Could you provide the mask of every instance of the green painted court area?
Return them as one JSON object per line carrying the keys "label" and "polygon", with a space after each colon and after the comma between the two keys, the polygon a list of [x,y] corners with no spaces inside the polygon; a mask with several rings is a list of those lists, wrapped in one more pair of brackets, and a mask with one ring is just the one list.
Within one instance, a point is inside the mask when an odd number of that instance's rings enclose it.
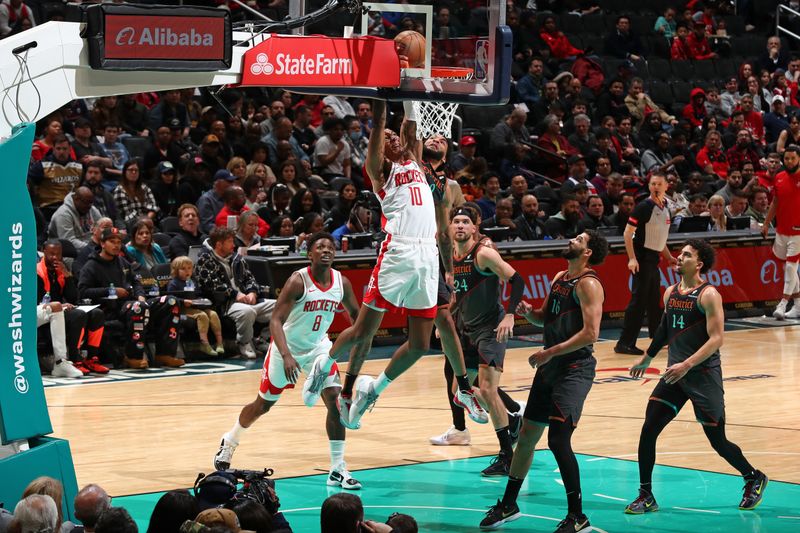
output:
{"label": "green painted court area", "polygon": [[[757,532],[800,531],[800,485],[770,481],[761,505],[754,511],[738,511],[743,481],[737,476],[657,465],[654,472],[654,491],[661,510],[647,515],[634,516],[623,514],[624,506],[637,495],[638,475],[636,462],[579,454],[585,512],[597,532],[649,531],[660,532]],[[505,486],[505,478],[482,478],[478,472],[488,464],[489,457],[404,465],[359,471],[353,475],[365,485],[363,490],[356,492],[364,502],[366,518],[383,521],[393,512],[404,512],[415,517],[422,532],[475,532],[488,507],[501,497]],[[555,461],[548,450],[537,451],[533,467],[522,489],[518,503],[524,516],[502,527],[507,532],[551,531],[566,514],[566,499]],[[296,533],[319,532],[319,508],[325,497],[342,489],[326,487],[324,474],[277,480],[276,486],[282,509]],[[149,515],[160,493],[114,498],[114,504],[126,507],[137,521],[141,531],[146,530]]]}

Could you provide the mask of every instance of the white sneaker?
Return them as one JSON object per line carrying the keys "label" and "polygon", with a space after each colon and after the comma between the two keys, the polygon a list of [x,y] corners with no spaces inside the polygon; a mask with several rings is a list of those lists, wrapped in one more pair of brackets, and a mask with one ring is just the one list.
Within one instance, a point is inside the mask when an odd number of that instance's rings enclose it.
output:
{"label": "white sneaker", "polygon": [[786,313],[786,309],[788,302],[785,300],[781,300],[775,309],[773,313],[773,317],[777,320],[784,320]]}
{"label": "white sneaker", "polygon": [[466,412],[470,419],[477,423],[482,424],[488,423],[489,418],[486,412],[479,403],[473,391],[462,391],[459,389],[453,399],[453,403],[457,406],[462,407]]}
{"label": "white sneaker", "polygon": [[218,451],[214,457],[213,463],[215,470],[225,470],[230,468],[233,454],[238,444],[228,440],[223,437]]}
{"label": "white sneaker", "polygon": [[302,395],[304,404],[308,407],[313,407],[319,400],[324,383],[327,376],[323,370],[324,363],[329,355],[323,354],[316,358],[311,368],[303,385]]}
{"label": "white sneaker", "polygon": [[83,377],[84,373],[74,366],[71,360],[65,359],[61,359],[56,362],[51,373],[51,377],[68,378],[74,378]]}
{"label": "white sneaker", "polygon": [[785,315],[785,318],[791,319],[795,319],[800,318],[800,305],[795,304]]}
{"label": "white sneaker", "polygon": [[516,412],[512,413],[513,412],[508,412],[509,415],[517,415],[521,416],[524,415],[524,412],[526,408],[527,402],[525,401],[517,401],[519,408]]}
{"label": "white sneaker", "polygon": [[249,360],[253,360],[257,358],[257,354],[250,343],[239,343],[240,354],[244,357]]}
{"label": "white sneaker", "polygon": [[471,439],[469,431],[466,427],[463,431],[455,429],[455,426],[451,426],[446,432],[440,435],[429,438],[429,442],[433,445],[440,446],[452,446],[456,445],[461,446],[465,446],[470,445]]}
{"label": "white sneaker", "polygon": [[350,415],[353,402],[352,397],[346,398],[340,394],[337,399],[337,406],[340,416],[340,421],[345,428],[352,430],[356,430],[360,429],[360,423],[355,424],[351,424],[350,419]]}
{"label": "white sneaker", "polygon": [[360,420],[366,412],[372,410],[378,398],[378,394],[374,390],[375,379],[369,376],[362,376],[357,379],[353,399],[353,403],[350,409],[349,423],[353,426],[360,426]]}
{"label": "white sneaker", "polygon": [[362,484],[359,481],[352,477],[346,467],[345,463],[341,463],[337,468],[330,470],[326,483],[329,486],[339,486],[347,490],[358,490],[362,488]]}

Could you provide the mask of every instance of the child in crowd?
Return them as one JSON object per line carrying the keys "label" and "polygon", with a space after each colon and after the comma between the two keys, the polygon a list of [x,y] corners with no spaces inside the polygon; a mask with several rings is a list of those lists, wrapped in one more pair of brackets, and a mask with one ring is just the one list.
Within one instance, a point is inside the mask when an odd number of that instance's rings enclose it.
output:
{"label": "child in crowd", "polygon": [[[198,332],[202,345],[201,351],[207,355],[223,355],[225,351],[223,343],[221,324],[218,314],[212,309],[200,309],[192,308],[192,300],[191,297],[184,299],[185,305],[190,308],[185,311],[186,316],[194,319],[197,323]],[[195,285],[192,279],[193,263],[188,256],[180,256],[171,261],[171,273],[172,277],[167,287],[167,292],[177,292],[182,291],[189,296],[194,289]],[[209,325],[216,339],[216,346],[212,347],[208,338]]]}

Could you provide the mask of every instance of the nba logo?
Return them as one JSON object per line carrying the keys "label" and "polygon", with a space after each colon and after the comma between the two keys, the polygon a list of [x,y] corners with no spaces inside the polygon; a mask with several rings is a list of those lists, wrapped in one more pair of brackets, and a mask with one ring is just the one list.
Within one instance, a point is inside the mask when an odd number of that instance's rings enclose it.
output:
{"label": "nba logo", "polygon": [[476,40],[475,62],[474,77],[479,80],[484,80],[488,75],[489,40],[485,39]]}

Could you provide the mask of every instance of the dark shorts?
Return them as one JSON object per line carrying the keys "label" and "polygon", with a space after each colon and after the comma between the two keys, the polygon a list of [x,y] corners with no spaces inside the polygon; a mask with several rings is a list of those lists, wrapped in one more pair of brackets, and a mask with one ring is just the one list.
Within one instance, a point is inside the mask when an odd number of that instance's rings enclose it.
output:
{"label": "dark shorts", "polygon": [[449,306],[451,301],[452,289],[447,285],[444,270],[440,263],[439,274],[439,278],[437,292],[437,307],[441,308],[442,307]]}
{"label": "dark shorts", "polygon": [[650,397],[650,401],[658,401],[674,409],[676,416],[687,401],[691,401],[697,421],[703,425],[716,426],[724,417],[724,394],[722,379],[721,366],[692,370],[675,384],[667,384],[663,379],[658,382]]}
{"label": "dark shorts", "polygon": [[460,339],[464,355],[465,365],[467,369],[476,370],[482,365],[493,366],[502,371],[506,349],[506,343],[497,342],[495,326],[467,332],[461,332]]}
{"label": "dark shorts", "polygon": [[592,355],[581,359],[568,362],[559,362],[556,358],[537,370],[532,384],[524,414],[524,418],[535,423],[547,425],[552,421],[564,422],[570,419],[573,426],[577,426],[585,400],[592,386],[595,375],[596,360]]}

